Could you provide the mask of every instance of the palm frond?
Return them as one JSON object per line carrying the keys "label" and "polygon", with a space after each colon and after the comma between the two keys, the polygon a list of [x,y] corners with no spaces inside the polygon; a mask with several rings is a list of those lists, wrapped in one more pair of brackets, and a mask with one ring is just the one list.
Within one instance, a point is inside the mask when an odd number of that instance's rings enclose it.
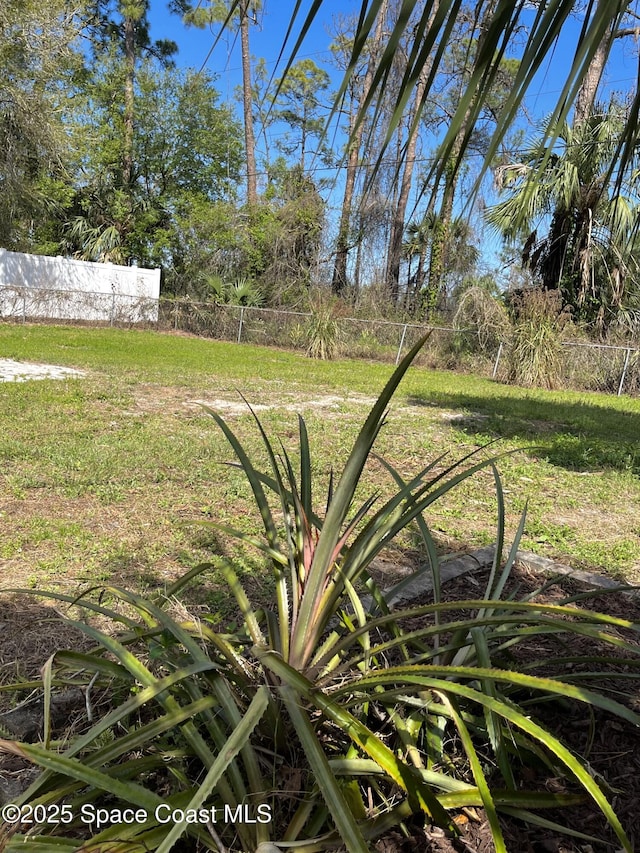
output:
{"label": "palm frond", "polygon": [[[627,9],[625,0],[590,3],[579,30],[569,25],[571,16],[580,11],[578,0],[545,0],[535,4],[535,13],[529,4],[512,0],[480,0],[475,9],[476,21],[483,24],[482,46],[473,59],[470,77],[439,149],[427,186],[433,186],[452,156],[460,163],[469,144],[473,126],[491,92],[501,60],[508,52],[510,42],[516,31],[525,31],[527,36],[511,92],[498,118],[486,153],[485,170],[496,156],[501,142],[516,119],[525,97],[537,74],[556,48],[562,34],[562,52],[573,57],[547,127],[546,137],[556,138],[569,113],[595,54],[602,44],[609,50],[612,42],[605,36],[620,24]],[[386,47],[379,59],[370,93],[362,106],[362,115],[374,107],[390,84],[390,74],[397,44],[410,33],[407,67],[395,97],[392,121],[380,159],[405,111],[407,100],[427,68],[423,101],[416,117],[428,102],[448,42],[461,7],[461,2],[442,3],[437,0],[403,0],[389,32]],[[337,102],[341,102],[366,47],[377,17],[384,5],[384,0],[362,0],[354,35],[352,54],[338,93]],[[301,0],[296,1],[287,35],[292,40],[294,31],[298,34],[285,62],[289,68],[300,48],[305,36],[325,5],[321,0],[316,0],[303,12]],[[617,159],[625,162],[632,157],[638,130],[640,99],[638,95],[630,108],[627,122],[618,146]],[[460,146],[460,132],[466,132]]]}

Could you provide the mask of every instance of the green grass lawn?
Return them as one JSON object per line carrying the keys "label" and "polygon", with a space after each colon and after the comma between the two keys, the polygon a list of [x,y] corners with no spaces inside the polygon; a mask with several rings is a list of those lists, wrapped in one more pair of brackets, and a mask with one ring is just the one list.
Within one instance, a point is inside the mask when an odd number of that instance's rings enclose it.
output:
{"label": "green grass lawn", "polygon": [[[151,332],[71,327],[0,325],[0,357],[78,367],[89,371],[84,379],[0,383],[0,562],[3,586],[80,586],[112,580],[118,584],[158,586],[198,562],[224,554],[237,554],[256,585],[263,581],[257,556],[236,551],[236,544],[193,522],[213,519],[247,531],[259,529],[249,489],[238,470],[223,463],[234,460],[225,440],[199,401],[209,402],[224,413],[242,438],[259,453],[260,441],[239,392],[256,406],[268,432],[290,446],[296,435],[298,411],[305,413],[320,490],[326,484],[332,463],[338,470],[371,403],[392,371],[391,366],[357,361],[316,362],[290,352]],[[471,376],[413,368],[400,386],[377,449],[407,476],[443,452],[452,460],[493,441],[484,454],[503,454],[499,464],[506,496],[508,528],[512,535],[526,504],[529,512],[522,547],[580,568],[603,571],[634,581],[640,580],[640,400],[592,394],[523,390]],[[442,549],[475,547],[495,540],[495,490],[491,472],[481,472],[429,512],[427,519]],[[366,475],[364,489],[390,489],[389,478],[375,462]],[[396,562],[416,559],[415,542],[406,536],[389,557]],[[213,568],[206,595],[215,598],[218,582]]]}

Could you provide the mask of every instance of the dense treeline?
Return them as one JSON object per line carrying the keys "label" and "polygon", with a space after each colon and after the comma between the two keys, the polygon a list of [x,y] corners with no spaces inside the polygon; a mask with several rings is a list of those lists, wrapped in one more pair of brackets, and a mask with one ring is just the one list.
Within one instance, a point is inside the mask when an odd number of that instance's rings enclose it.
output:
{"label": "dense treeline", "polygon": [[[335,18],[331,24],[331,62],[322,67],[310,58],[294,58],[286,75],[272,80],[264,61],[251,56],[251,29],[263,12],[257,0],[173,3],[176,25],[236,28],[242,50],[242,84],[238,104],[223,103],[213,74],[178,68],[175,43],[152,41],[145,0],[7,0],[0,11],[1,120],[3,128],[0,156],[0,245],[11,249],[162,268],[164,293],[251,304],[302,305],[319,286],[350,302],[367,301],[376,309],[427,319],[455,309],[463,292],[473,284],[494,293],[507,282],[559,291],[561,307],[602,334],[621,319],[633,327],[639,300],[635,150],[620,158],[635,103],[622,94],[605,100],[601,86],[612,46],[635,32],[630,4],[592,3],[583,16],[585,29],[600,17],[597,42],[582,67],[582,85],[568,93],[563,110],[541,124],[508,123],[537,18],[523,19],[507,45],[494,40],[498,0],[457,4],[455,13],[435,0],[376,0],[370,4],[366,39],[358,16]],[[510,274],[487,274],[499,262],[483,249],[485,229],[494,229],[505,241]]]}

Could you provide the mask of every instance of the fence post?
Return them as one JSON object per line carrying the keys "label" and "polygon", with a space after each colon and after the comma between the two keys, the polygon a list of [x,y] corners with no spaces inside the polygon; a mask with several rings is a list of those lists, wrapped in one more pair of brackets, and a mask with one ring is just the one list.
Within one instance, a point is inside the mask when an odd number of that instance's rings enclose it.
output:
{"label": "fence post", "polygon": [[501,341],[498,351],[492,375],[492,379],[496,378],[498,367],[502,352],[503,348],[503,344]]}
{"label": "fence post", "polygon": [[407,329],[407,324],[405,324],[403,328],[402,334],[395,363],[396,367],[399,363],[406,335]]}
{"label": "fence post", "polygon": [[26,323],[26,293],[23,289],[23,310],[22,314],[23,324]]}
{"label": "fence post", "polygon": [[630,358],[631,349],[627,347],[624,365],[619,385],[617,396],[621,396]]}
{"label": "fence post", "polygon": [[239,325],[237,340],[237,344],[241,343],[241,339],[243,326],[244,314],[244,307],[241,307]]}

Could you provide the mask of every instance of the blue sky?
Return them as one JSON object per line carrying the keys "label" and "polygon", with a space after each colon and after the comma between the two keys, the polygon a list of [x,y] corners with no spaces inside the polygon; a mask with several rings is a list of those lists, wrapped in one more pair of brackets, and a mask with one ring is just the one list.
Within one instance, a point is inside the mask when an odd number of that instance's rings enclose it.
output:
{"label": "blue sky", "polygon": [[[179,46],[177,65],[199,69],[204,66],[213,73],[219,75],[219,86],[223,98],[228,90],[233,98],[233,88],[240,83],[240,55],[238,41],[232,32],[225,33],[212,51],[218,27],[211,31],[184,26],[179,17],[169,14],[166,0],[152,0],[150,14],[152,38],[172,38]],[[257,25],[251,29],[251,48],[253,56],[265,58],[271,70],[275,69],[294,4],[292,0],[264,0]],[[532,112],[542,115],[553,106],[553,100],[561,90],[565,68],[573,51],[565,46],[572,41],[581,23],[576,19],[566,25],[567,41],[561,40],[531,89],[528,105]],[[299,54],[299,58],[309,56],[321,64],[329,60],[330,34],[333,18],[355,14],[360,10],[360,0],[324,0],[321,10]],[[608,75],[608,84],[611,89],[627,90],[637,77],[637,41],[628,38],[623,45],[617,45]],[[304,19],[301,12],[298,23]]]}
{"label": "blue sky", "polygon": [[[220,28],[210,31],[184,26],[177,16],[169,14],[165,0],[152,0],[150,15],[152,39],[169,38],[177,42],[179,49],[177,65],[199,69],[205,65],[208,70],[219,75],[219,87],[224,95],[228,84],[231,90],[240,83],[240,56],[239,43],[232,32],[224,33],[216,48],[210,52]],[[251,28],[251,51],[254,56],[265,58],[271,70],[275,68],[289,22],[293,3],[289,0],[263,0],[263,8],[258,20],[258,25]],[[336,0],[325,0],[322,12],[309,34],[299,56],[311,56],[320,64],[330,57],[328,49],[331,39],[327,29],[331,26],[332,16],[357,11],[361,3]]]}
{"label": "blue sky", "polygon": [[[170,38],[178,44],[179,51],[175,59],[180,67],[199,69],[205,68],[217,77],[216,86],[223,101],[231,102],[239,111],[238,90],[242,81],[239,35],[231,30],[221,33],[219,25],[208,31],[185,26],[178,17],[169,13],[166,0],[152,0],[150,15],[152,39]],[[250,31],[252,57],[266,60],[268,71],[278,77],[285,66],[285,59],[277,64],[290,20],[292,0],[264,0],[257,24]],[[325,0],[322,15],[315,21],[296,59],[311,58],[335,78],[335,88],[339,85],[340,74],[331,67],[329,46],[332,40],[330,33],[333,14],[355,13],[359,6],[359,0],[349,3],[336,0]],[[272,129],[270,135],[276,137],[277,131]],[[299,23],[300,27],[304,18],[301,13]],[[295,41],[293,37],[290,43],[291,49]]]}
{"label": "blue sky", "polygon": [[[150,14],[152,39],[169,38],[177,42],[179,50],[176,60],[179,66],[200,69],[205,67],[218,78],[216,84],[222,100],[237,104],[236,91],[241,82],[239,38],[231,31],[225,32],[213,48],[219,26],[210,31],[185,26],[177,16],[168,14],[167,0],[152,0]],[[523,123],[531,133],[530,120],[540,120],[553,109],[564,84],[566,69],[571,62],[575,41],[581,23],[577,17],[566,24],[566,31],[531,86],[523,113]],[[251,28],[251,51],[253,56],[265,59],[269,70],[277,76],[279,72],[276,66],[294,4],[293,0],[263,0],[263,7],[256,26]],[[329,47],[333,20],[337,17],[357,14],[361,4],[360,0],[324,0],[320,13],[297,58],[310,57],[332,74],[337,87],[340,73],[331,69]],[[638,42],[633,39],[626,39],[624,44],[617,44],[605,80],[605,90],[624,92],[629,91],[637,77],[637,62]],[[490,266],[495,264],[499,247],[497,239],[488,233],[482,244]],[[341,197],[340,175],[327,199],[330,208],[338,209]],[[303,19],[304,11],[299,18],[296,35]],[[303,3],[305,10],[311,4]]]}
{"label": "blue sky", "polygon": [[[200,70],[203,66],[217,76],[216,86],[223,101],[230,101],[239,111],[240,107],[236,99],[236,92],[241,83],[241,62],[239,38],[231,30],[224,33],[213,49],[220,27],[216,27],[211,31],[184,26],[179,17],[169,14],[166,0],[151,0],[150,18],[152,39],[170,38],[178,44],[179,50],[176,61],[179,66]],[[264,0],[257,24],[251,28],[251,52],[254,57],[265,59],[270,72],[279,77],[277,63],[290,20],[293,0]],[[309,56],[332,75],[329,46],[332,40],[330,33],[333,15],[356,14],[360,7],[360,0],[349,2],[337,0],[325,0],[322,12],[318,17],[297,56],[298,60]],[[338,208],[341,196],[340,176],[328,198],[329,207]],[[335,177],[334,172],[319,166],[317,177]],[[284,129],[270,128],[269,134],[273,141]],[[256,128],[258,149],[262,148],[258,129]],[[336,70],[334,80],[337,89],[340,76]],[[300,27],[304,18],[302,13],[299,22]],[[342,145],[343,139],[335,143]]]}
{"label": "blue sky", "polygon": [[[185,26],[178,16],[169,14],[167,0],[151,0],[150,20],[152,39],[169,38],[177,42],[180,50],[176,58],[178,66],[199,69],[204,67],[217,76],[217,86],[222,100],[237,104],[236,92],[241,82],[239,35],[230,30],[223,33],[216,45],[216,36],[220,35],[220,26],[207,31]],[[531,86],[523,113],[523,121],[540,120],[552,110],[561,91],[567,68],[571,61],[575,39],[581,24],[577,16],[566,25],[566,38],[562,37]],[[257,24],[251,28],[251,50],[253,57],[265,59],[269,71],[279,76],[277,63],[295,0],[263,0]],[[340,73],[332,68],[329,48],[336,19],[358,14],[362,0],[324,0],[321,10],[296,58],[312,58],[332,75],[337,89]],[[604,84],[604,90],[624,92],[629,91],[637,77],[637,62],[638,42],[633,38],[616,44]],[[304,10],[300,15],[295,31],[296,36],[304,16]],[[303,10],[311,3],[303,3]]]}

